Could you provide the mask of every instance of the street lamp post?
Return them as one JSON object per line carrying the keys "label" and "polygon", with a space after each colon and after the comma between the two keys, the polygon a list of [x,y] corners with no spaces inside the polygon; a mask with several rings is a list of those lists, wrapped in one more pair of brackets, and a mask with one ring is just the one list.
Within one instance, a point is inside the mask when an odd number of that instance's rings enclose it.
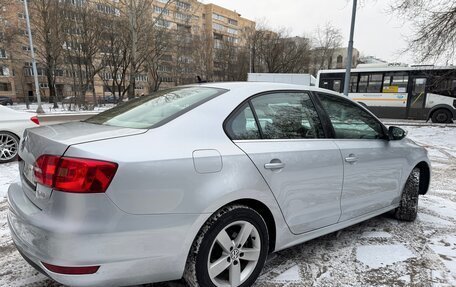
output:
{"label": "street lamp post", "polygon": [[346,67],[346,71],[344,85],[344,95],[347,96],[349,92],[350,76],[352,66],[353,52],[353,45],[354,31],[356,19],[357,1],[358,0],[353,0],[353,5],[351,22],[350,37],[348,47],[347,56]]}
{"label": "street lamp post", "polygon": [[34,76],[35,88],[37,98],[38,106],[36,112],[39,113],[44,113],[44,111],[41,104],[41,98],[40,94],[38,76],[35,57],[33,42],[30,24],[30,21],[28,9],[28,1],[24,0],[25,14],[26,17],[27,31],[29,38],[29,42],[32,61],[32,68]]}

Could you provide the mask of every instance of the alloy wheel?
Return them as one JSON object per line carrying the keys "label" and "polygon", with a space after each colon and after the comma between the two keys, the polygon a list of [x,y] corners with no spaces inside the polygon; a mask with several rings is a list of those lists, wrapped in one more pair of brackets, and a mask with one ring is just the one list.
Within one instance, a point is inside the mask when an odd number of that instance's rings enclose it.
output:
{"label": "alloy wheel", "polygon": [[258,230],[250,223],[246,221],[237,221],[230,224],[221,230],[216,237],[210,249],[207,265],[209,277],[214,285],[218,287],[222,287],[229,286],[234,287],[239,286],[247,280],[255,269],[259,260],[261,251],[261,239]]}
{"label": "alloy wheel", "polygon": [[9,161],[15,158],[17,154],[18,150],[18,140],[12,135],[8,133],[0,133],[0,161],[3,162]]}

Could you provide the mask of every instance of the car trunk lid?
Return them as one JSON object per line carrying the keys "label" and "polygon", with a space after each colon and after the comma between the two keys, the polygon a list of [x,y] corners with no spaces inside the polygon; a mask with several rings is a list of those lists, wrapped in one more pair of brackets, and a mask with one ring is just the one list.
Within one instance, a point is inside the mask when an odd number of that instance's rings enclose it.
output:
{"label": "car trunk lid", "polygon": [[58,125],[46,126],[26,130],[22,141],[19,148],[19,155],[21,159],[19,166],[21,179],[24,192],[29,199],[40,209],[45,209],[51,197],[52,189],[36,183],[34,176],[34,164],[39,157],[46,154],[59,156],[63,156],[68,148],[72,145],[121,137],[136,135],[148,131],[144,129],[138,129],[122,128],[104,125],[100,125],[81,122],[73,122]]}

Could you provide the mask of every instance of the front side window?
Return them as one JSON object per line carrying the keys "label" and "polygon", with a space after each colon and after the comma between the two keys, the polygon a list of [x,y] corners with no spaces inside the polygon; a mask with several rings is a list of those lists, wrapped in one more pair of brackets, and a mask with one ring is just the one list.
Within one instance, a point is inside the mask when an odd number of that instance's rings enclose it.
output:
{"label": "front side window", "polygon": [[329,117],[334,129],[336,139],[382,139],[385,137],[382,125],[371,115],[366,111],[355,104],[345,99],[335,96],[323,94],[319,94],[320,100]]}
{"label": "front side window", "polygon": [[178,88],[160,91],[147,96],[132,100],[101,113],[86,120],[89,123],[130,128],[148,129],[165,123],[189,111],[203,103],[220,95],[226,92],[226,90],[206,87],[186,87],[184,88]]}
{"label": "front side window", "polygon": [[323,128],[313,104],[308,94],[304,92],[280,92],[259,96],[252,99],[251,102],[257,116],[264,139],[292,139],[315,138],[320,138],[324,137],[324,133]]}

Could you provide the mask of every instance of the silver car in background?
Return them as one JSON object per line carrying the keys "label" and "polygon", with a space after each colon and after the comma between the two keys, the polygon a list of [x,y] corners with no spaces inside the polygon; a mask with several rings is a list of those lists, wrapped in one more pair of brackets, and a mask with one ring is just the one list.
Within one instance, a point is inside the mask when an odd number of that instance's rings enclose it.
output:
{"label": "silver car in background", "polygon": [[392,210],[398,219],[412,221],[417,215],[418,195],[427,193],[430,180],[430,164],[426,150],[407,138],[403,130],[396,127],[387,128],[366,109],[346,98],[326,90],[293,85],[261,83],[216,83],[173,88],[128,102],[81,122],[42,127],[27,131],[19,149],[21,181],[11,185],[8,194],[9,208],[8,221],[14,242],[25,259],[38,270],[61,283],[74,286],[119,286],[171,280],[182,278],[191,286],[251,286],[260,274],[268,254],[338,230]]}

